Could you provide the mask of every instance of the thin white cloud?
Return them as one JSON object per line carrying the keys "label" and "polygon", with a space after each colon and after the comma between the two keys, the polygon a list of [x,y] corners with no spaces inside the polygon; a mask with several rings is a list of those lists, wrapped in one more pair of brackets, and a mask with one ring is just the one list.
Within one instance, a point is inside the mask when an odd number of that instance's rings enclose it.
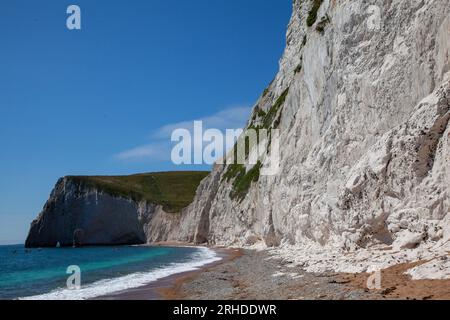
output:
{"label": "thin white cloud", "polygon": [[152,160],[162,161],[167,159],[166,155],[169,149],[160,143],[152,143],[145,145],[136,147],[119,153],[114,156],[117,159],[123,161],[131,161],[136,162]]}
{"label": "thin white cloud", "polygon": [[152,138],[165,138],[170,137],[173,131],[177,129],[186,129],[192,132],[194,121],[202,121],[205,130],[212,128],[218,129],[222,131],[229,129],[236,129],[243,128],[250,114],[251,108],[247,107],[233,107],[218,112],[216,114],[198,119],[171,124],[161,127],[152,134]]}
{"label": "thin white cloud", "polygon": [[[236,106],[219,111],[215,114],[198,119],[171,124],[166,125],[158,129],[151,134],[149,143],[144,145],[135,147],[121,152],[115,155],[114,158],[121,161],[133,162],[152,161],[165,161],[170,160],[170,155],[173,144],[171,141],[172,132],[177,129],[185,129],[193,133],[194,121],[202,121],[204,130],[216,128],[224,133],[226,129],[239,129],[244,127],[247,121],[251,111],[251,107],[241,106]],[[194,145],[202,142],[193,141]]]}

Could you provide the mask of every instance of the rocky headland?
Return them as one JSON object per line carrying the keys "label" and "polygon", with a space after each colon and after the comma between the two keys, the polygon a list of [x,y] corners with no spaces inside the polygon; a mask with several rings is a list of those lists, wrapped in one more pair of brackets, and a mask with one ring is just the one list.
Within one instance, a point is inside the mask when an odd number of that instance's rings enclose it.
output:
{"label": "rocky headland", "polygon": [[[280,129],[280,173],[273,176],[256,175],[254,168],[235,165],[216,165],[210,174],[200,177],[196,194],[183,205],[168,211],[178,211],[176,215],[167,213],[162,202],[150,199],[138,200],[129,195],[118,194],[103,185],[93,188],[69,177],[59,181],[43,212],[33,224],[27,242],[28,246],[84,244],[123,244],[168,241],[262,249],[309,272],[341,272],[368,273],[403,263],[428,261],[405,271],[415,279],[450,278],[450,148],[450,8],[448,0],[374,1],[352,0],[294,0],[292,17],[288,26],[285,51],[280,61],[280,70],[255,105],[247,128]],[[268,165],[270,158],[264,153],[259,161],[262,166]]]}

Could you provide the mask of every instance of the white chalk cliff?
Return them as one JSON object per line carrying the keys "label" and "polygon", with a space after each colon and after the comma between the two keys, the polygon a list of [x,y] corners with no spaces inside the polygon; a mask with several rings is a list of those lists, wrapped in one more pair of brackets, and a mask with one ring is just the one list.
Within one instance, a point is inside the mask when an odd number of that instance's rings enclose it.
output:
{"label": "white chalk cliff", "polygon": [[[265,246],[285,247],[296,246],[301,250],[303,243],[352,252],[382,246],[398,251],[424,248],[429,252],[450,250],[450,4],[448,0],[392,0],[374,1],[352,0],[295,0],[287,34],[287,44],[277,76],[256,104],[250,125],[260,124],[281,95],[288,90],[287,95],[277,112],[281,151],[281,171],[276,176],[261,176],[254,182],[243,200],[230,197],[234,180],[223,179],[228,168],[217,165],[209,177],[203,181],[193,204],[184,212],[179,225],[168,235],[167,239],[224,245],[251,245],[259,243]],[[319,3],[317,15],[313,26],[307,26],[307,20]]]}
{"label": "white chalk cliff", "polygon": [[[193,202],[178,215],[167,215],[159,205],[109,196],[104,190],[75,187],[68,193],[64,179],[56,188],[43,212],[33,224],[27,243],[31,246],[55,245],[58,240],[69,246],[74,240],[73,229],[82,228],[85,232],[84,243],[91,244],[156,242],[168,240],[217,245],[252,246],[271,249],[274,253],[303,266],[310,271],[336,270],[361,272],[401,262],[424,259],[440,259],[410,271],[414,278],[423,278],[433,273],[441,278],[450,276],[450,222],[450,0],[295,0],[287,34],[287,43],[278,74],[256,103],[248,127],[278,128],[280,132],[280,172],[272,176],[260,175],[259,168],[216,165],[210,175],[202,181]],[[265,167],[271,161],[265,152],[260,160]],[[124,211],[126,223],[121,223],[121,207]],[[98,193],[106,203],[97,204]],[[110,221],[104,225],[97,221]]]}

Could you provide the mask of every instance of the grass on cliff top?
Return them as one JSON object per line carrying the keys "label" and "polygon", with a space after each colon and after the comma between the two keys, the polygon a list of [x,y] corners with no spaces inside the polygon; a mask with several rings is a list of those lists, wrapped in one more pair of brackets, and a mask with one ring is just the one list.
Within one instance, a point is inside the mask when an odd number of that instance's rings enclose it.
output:
{"label": "grass on cliff top", "polygon": [[200,183],[210,172],[196,171],[194,172],[166,172],[141,174],[126,176],[69,176],[70,179],[81,184],[99,189],[106,193],[119,197],[131,198],[136,201],[146,200],[157,205],[162,205],[165,211],[171,213],[179,212],[192,203],[197,189]]}

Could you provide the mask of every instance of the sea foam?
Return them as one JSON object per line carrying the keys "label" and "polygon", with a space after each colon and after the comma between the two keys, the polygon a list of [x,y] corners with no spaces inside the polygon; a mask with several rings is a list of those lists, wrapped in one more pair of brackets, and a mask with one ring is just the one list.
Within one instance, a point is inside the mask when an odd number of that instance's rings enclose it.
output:
{"label": "sea foam", "polygon": [[183,263],[174,263],[146,272],[133,273],[126,276],[110,279],[101,280],[85,286],[78,290],[61,289],[57,289],[48,293],[27,297],[19,298],[19,300],[83,300],[90,299],[124,291],[128,289],[138,288],[144,286],[153,282],[172,275],[197,270],[203,266],[222,260],[213,250],[199,246],[199,252],[193,253],[191,261]]}

